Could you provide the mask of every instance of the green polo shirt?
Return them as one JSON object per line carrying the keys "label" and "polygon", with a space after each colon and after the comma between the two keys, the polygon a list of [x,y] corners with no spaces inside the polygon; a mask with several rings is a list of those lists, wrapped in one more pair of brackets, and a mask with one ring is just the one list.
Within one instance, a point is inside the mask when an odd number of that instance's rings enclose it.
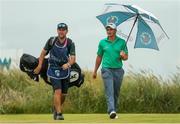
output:
{"label": "green polo shirt", "polygon": [[120,57],[120,51],[124,51],[127,55],[128,54],[128,50],[126,45],[125,40],[124,40],[119,37],[117,35],[114,41],[109,41],[108,38],[106,38],[100,41],[98,47],[97,55],[102,57],[102,68],[121,68],[123,66],[122,61],[122,59]]}

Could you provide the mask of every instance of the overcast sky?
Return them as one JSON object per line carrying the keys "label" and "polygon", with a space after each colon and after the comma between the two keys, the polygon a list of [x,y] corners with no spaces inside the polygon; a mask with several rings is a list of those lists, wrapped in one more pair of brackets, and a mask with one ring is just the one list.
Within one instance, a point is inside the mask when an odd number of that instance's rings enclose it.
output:
{"label": "overcast sky", "polygon": [[[134,4],[148,11],[153,13],[159,20],[162,26],[170,37],[170,39],[164,39],[158,44],[160,51],[151,50],[147,49],[133,49],[134,42],[128,42],[129,56],[129,60],[124,63],[124,67],[127,71],[133,65],[133,70],[146,69],[151,69],[155,73],[164,76],[170,75],[177,70],[176,66],[180,65],[180,13],[180,2],[177,0],[141,0],[135,1],[129,0],[110,0],[112,1],[104,0],[0,0],[0,24],[1,28],[0,33],[0,49],[19,49],[23,48],[24,53],[25,52],[39,57],[40,52],[44,46],[48,38],[56,35],[56,27],[59,22],[63,22],[67,23],[69,27],[69,31],[68,36],[75,42],[76,48],[77,57],[77,61],[82,68],[90,70],[93,70],[95,61],[98,42],[102,39],[106,37],[106,33],[103,26],[96,18],[97,15],[102,14],[104,8],[104,4],[109,2],[125,4]],[[135,31],[132,33],[136,33]]]}

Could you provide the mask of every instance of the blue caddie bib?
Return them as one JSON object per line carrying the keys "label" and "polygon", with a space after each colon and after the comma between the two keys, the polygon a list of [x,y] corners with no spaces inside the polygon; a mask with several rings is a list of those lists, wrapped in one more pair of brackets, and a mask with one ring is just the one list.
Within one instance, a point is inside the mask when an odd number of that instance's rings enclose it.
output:
{"label": "blue caddie bib", "polygon": [[50,56],[48,61],[49,63],[47,73],[48,77],[55,79],[64,79],[68,77],[70,73],[70,69],[69,68],[65,70],[63,70],[62,65],[68,62],[68,53],[67,44],[67,40],[66,38],[64,45],[65,46],[61,46],[56,43],[53,46],[50,51]]}

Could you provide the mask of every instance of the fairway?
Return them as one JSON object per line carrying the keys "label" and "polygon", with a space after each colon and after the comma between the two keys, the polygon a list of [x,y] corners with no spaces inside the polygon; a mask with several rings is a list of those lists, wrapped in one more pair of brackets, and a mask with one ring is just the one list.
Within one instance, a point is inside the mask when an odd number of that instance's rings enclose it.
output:
{"label": "fairway", "polygon": [[178,123],[180,124],[180,114],[118,114],[119,118],[118,119],[110,120],[107,115],[108,114],[64,114],[65,120],[61,121],[54,121],[51,114],[15,114],[13,115],[0,115],[0,123]]}

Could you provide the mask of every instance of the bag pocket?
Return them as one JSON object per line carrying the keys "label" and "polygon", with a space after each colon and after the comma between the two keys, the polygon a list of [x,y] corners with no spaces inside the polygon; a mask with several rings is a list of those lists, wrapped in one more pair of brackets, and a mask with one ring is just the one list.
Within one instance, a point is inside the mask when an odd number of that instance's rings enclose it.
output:
{"label": "bag pocket", "polygon": [[64,70],[61,68],[56,67],[52,67],[50,66],[47,71],[47,75],[52,78],[57,79],[64,79],[68,77],[70,72],[70,70],[68,69]]}

